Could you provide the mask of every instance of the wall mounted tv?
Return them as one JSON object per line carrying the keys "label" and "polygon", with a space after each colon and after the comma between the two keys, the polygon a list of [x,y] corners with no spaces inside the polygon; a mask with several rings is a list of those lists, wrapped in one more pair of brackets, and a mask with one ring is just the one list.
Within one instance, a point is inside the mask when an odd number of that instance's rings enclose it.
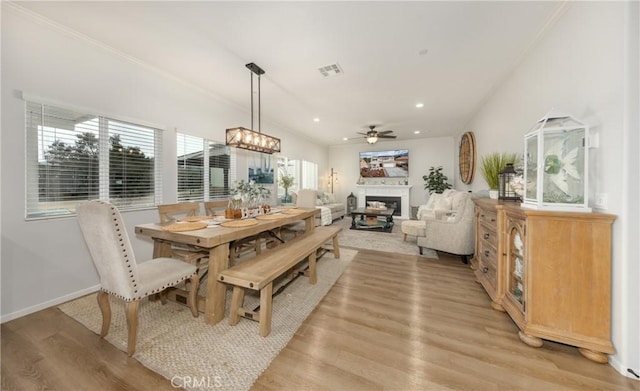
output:
{"label": "wall mounted tv", "polygon": [[359,152],[360,174],[363,178],[408,177],[409,152],[406,148],[401,150],[376,151],[368,152]]}

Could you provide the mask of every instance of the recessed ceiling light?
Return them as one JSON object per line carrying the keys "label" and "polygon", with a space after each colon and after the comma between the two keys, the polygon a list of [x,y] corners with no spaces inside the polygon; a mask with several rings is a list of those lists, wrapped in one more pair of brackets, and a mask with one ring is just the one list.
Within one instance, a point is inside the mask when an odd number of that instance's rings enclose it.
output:
{"label": "recessed ceiling light", "polygon": [[314,123],[315,122],[319,122],[320,120],[320,119],[316,117],[317,118],[313,118]]}
{"label": "recessed ceiling light", "polygon": [[415,107],[418,108],[423,108],[424,106],[424,104],[422,103],[416,103]]}
{"label": "recessed ceiling light", "polygon": [[347,137],[343,137],[343,141],[347,141],[349,139]]}
{"label": "recessed ceiling light", "polygon": [[416,134],[420,134],[420,131],[418,130],[416,130],[412,133]]}

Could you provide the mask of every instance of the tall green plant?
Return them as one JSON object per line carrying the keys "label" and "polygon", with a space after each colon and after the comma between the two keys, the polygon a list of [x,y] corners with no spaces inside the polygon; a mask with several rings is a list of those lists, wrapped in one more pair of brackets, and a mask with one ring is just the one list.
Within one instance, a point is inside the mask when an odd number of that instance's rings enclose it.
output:
{"label": "tall green plant", "polygon": [[429,193],[443,193],[444,190],[451,188],[451,184],[447,182],[448,178],[442,173],[443,167],[441,166],[436,168],[434,167],[430,167],[428,175],[424,175],[423,179],[425,182],[424,188],[429,190]]}
{"label": "tall green plant", "polygon": [[514,153],[504,153],[493,153],[483,156],[481,160],[481,173],[488,185],[490,189],[498,189],[499,185],[499,172],[505,168],[508,163],[515,164],[519,159],[519,155]]}

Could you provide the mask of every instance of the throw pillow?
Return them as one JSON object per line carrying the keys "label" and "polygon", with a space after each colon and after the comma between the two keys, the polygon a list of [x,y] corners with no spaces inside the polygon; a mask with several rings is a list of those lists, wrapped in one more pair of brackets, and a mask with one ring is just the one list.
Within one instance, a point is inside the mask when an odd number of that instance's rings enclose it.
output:
{"label": "throw pillow", "polygon": [[335,196],[333,193],[326,193],[327,197],[327,203],[336,203]]}
{"label": "throw pillow", "polygon": [[437,200],[442,198],[442,195],[440,194],[435,193],[430,195],[427,204],[425,205],[425,209],[434,209],[434,205],[436,201]]}
{"label": "throw pillow", "polygon": [[448,197],[442,197],[438,199],[434,202],[433,210],[451,210],[452,202],[451,204],[451,199]]}

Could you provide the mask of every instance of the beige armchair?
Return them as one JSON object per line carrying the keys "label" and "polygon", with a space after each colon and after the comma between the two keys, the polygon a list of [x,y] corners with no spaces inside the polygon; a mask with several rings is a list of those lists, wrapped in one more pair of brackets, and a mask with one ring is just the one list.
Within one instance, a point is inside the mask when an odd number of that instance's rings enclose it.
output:
{"label": "beige armchair", "polygon": [[197,292],[199,281],[195,266],[177,259],[167,258],[157,258],[138,263],[133,252],[125,226],[118,209],[110,203],[98,201],[90,201],[78,205],[76,209],[79,224],[85,241],[100,278],[100,290],[97,297],[103,319],[101,333],[102,337],[106,336],[110,327],[111,313],[108,295],[112,295],[125,301],[128,330],[128,343],[127,352],[129,356],[134,354],[137,336],[138,308],[140,300],[152,294],[161,293],[162,302],[166,303],[166,297],[162,294],[167,288],[172,287],[186,280],[190,280],[191,290],[187,300],[194,318],[198,316],[197,303]]}
{"label": "beige armchair", "polygon": [[432,203],[433,209],[424,208],[418,211],[419,218],[424,221],[424,233],[417,236],[417,242],[421,255],[423,247],[463,256],[463,262],[468,263],[467,257],[474,253],[474,204],[471,193],[452,190],[448,190]]}

